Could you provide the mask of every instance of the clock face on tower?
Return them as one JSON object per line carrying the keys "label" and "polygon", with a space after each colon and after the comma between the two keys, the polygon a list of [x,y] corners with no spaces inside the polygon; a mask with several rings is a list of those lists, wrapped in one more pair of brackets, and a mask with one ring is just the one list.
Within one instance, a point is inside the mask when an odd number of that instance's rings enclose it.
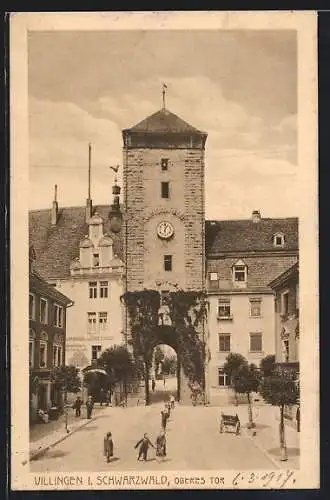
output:
{"label": "clock face on tower", "polygon": [[160,222],[157,227],[157,233],[160,238],[165,239],[169,239],[174,233],[174,229],[171,223],[164,221],[162,222]]}

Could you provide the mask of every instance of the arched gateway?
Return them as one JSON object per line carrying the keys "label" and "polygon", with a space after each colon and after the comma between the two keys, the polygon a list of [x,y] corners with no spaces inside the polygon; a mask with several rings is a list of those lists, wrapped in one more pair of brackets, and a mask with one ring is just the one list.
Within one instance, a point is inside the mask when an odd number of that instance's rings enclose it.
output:
{"label": "arched gateway", "polygon": [[[194,291],[199,292],[204,291],[205,265],[204,222],[205,218],[204,185],[204,159],[207,134],[193,127],[164,107],[130,129],[123,130],[123,159],[124,215],[124,250],[126,269],[125,292],[133,292],[146,289],[158,291],[162,296],[174,290]],[[157,325],[157,337],[161,343],[166,343],[175,349],[179,359],[182,355],[178,341],[178,333],[166,323]],[[186,388],[187,383],[181,369],[179,381],[180,399],[191,401]],[[125,325],[129,331],[129,317]]]}

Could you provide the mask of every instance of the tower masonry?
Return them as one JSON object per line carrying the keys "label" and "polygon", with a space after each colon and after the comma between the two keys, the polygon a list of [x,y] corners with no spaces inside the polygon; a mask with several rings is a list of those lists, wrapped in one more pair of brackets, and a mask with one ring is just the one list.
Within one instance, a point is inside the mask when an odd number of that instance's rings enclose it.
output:
{"label": "tower masonry", "polygon": [[126,213],[125,250],[127,278],[126,288],[130,291],[146,288],[155,289],[161,292],[178,289],[189,290],[200,290],[204,288],[204,271],[205,267],[204,242],[205,209],[204,190],[204,156],[207,134],[193,127],[171,112],[163,108],[131,128],[123,131],[123,165],[124,205]]}

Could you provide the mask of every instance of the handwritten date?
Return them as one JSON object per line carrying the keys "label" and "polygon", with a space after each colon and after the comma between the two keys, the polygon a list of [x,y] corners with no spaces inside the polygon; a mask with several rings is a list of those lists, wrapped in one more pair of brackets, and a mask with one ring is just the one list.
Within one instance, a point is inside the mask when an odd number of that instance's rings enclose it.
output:
{"label": "handwritten date", "polygon": [[232,483],[234,487],[241,487],[248,484],[254,484],[256,487],[280,489],[287,487],[293,486],[295,482],[294,471],[286,470],[288,471],[262,473],[264,472],[250,472],[246,473],[240,472],[235,475],[233,479]]}

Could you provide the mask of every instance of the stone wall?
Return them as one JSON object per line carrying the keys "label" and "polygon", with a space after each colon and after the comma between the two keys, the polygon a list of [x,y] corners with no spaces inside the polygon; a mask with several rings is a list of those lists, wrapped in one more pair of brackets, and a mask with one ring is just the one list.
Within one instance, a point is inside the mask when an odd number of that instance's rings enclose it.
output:
{"label": "stone wall", "polygon": [[[195,149],[132,149],[124,151],[124,202],[126,213],[125,251],[127,268],[127,290],[142,289],[152,276],[156,279],[177,283],[182,289],[202,289],[204,282],[204,221],[205,217],[204,198],[204,151]],[[173,224],[175,231],[172,240],[159,240],[156,232],[157,224],[162,220],[167,220]],[[173,271],[163,271],[163,254],[173,255]],[[170,198],[162,198],[160,187],[163,180],[170,183]],[[162,171],[161,166],[161,158],[168,158],[169,162],[168,170]]]}

